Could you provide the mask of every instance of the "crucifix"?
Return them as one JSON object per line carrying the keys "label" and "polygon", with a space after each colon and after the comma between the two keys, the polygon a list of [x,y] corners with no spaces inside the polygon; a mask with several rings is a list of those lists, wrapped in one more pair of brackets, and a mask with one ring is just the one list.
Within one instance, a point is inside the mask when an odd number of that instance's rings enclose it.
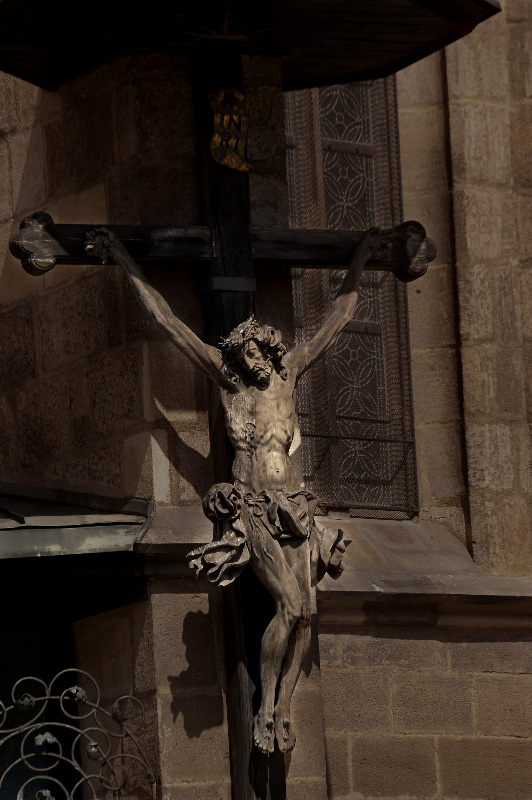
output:
{"label": "crucifix", "polygon": [[[204,283],[207,325],[206,342],[199,344],[181,329],[181,349],[221,387],[226,417],[243,430],[244,440],[233,429],[231,438],[238,455],[240,447],[246,455],[234,459],[232,481],[228,466],[231,458],[218,413],[212,414],[211,425],[215,448],[215,474],[218,482],[205,499],[206,510],[218,531],[215,544],[191,555],[197,569],[214,570],[220,584],[228,582],[228,541],[232,542],[238,559],[255,560],[255,571],[276,600],[278,623],[263,650],[262,703],[253,721],[245,668],[245,651],[239,618],[241,599],[233,583],[225,590],[230,686],[233,696],[233,729],[238,752],[249,753],[252,738],[260,754],[288,752],[296,743],[289,715],[289,702],[306,647],[312,549],[317,547],[316,564],[319,558],[339,568],[342,548],[341,537],[330,542],[328,562],[320,552],[322,542],[329,536],[318,530],[312,515],[312,498],[289,478],[272,474],[289,470],[289,430],[279,448],[269,447],[256,472],[245,475],[250,451],[257,455],[257,432],[260,400],[275,397],[281,414],[293,415],[293,394],[297,377],[307,366],[307,350],[285,354],[276,331],[253,320],[254,265],[265,264],[339,269],[353,263],[340,296],[341,316],[317,349],[316,357],[330,345],[353,309],[362,268],[392,270],[400,280],[412,280],[423,275],[436,250],[419,223],[407,222],[390,231],[378,233],[257,229],[251,227],[248,170],[243,139],[246,130],[241,60],[238,50],[228,47],[212,62],[204,62],[196,73],[197,110],[206,226],[185,229],[165,227],[115,226],[91,232],[91,226],[55,224],[49,215],[39,212],[24,220],[18,233],[12,238],[11,249],[29,273],[39,275],[60,263],[86,265],[106,257],[125,267],[150,314],[164,308],[148,290],[138,266],[188,263],[211,267]],[[263,526],[272,540],[261,562],[254,516],[263,518]],[[247,783],[245,766],[235,776],[235,781]],[[266,570],[269,560],[275,562],[273,578]],[[240,797],[256,796],[244,785]],[[216,348],[221,338],[224,343],[221,356]],[[169,327],[180,325],[168,318]]]}

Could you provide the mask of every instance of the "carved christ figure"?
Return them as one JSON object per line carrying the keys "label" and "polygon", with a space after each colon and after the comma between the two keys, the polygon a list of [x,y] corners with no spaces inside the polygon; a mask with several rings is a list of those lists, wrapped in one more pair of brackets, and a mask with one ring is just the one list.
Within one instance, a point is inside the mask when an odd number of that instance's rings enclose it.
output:
{"label": "carved christ figure", "polygon": [[231,482],[214,485],[203,500],[204,512],[214,524],[214,541],[189,553],[190,565],[199,572],[204,569],[211,581],[222,586],[232,582],[248,563],[274,598],[276,611],[262,638],[260,667],[262,702],[254,721],[254,742],[262,752],[273,752],[275,739],[281,752],[291,751],[296,741],[290,718],[290,703],[310,641],[310,612],[311,588],[327,573],[339,577],[346,545],[342,531],[326,528],[313,518],[317,499],[304,488],[292,465],[289,453],[296,425],[295,392],[298,379],[328,350],[351,319],[356,304],[362,271],[367,260],[386,250],[387,240],[374,229],[367,232],[358,246],[341,287],[321,328],[310,341],[298,344],[288,351],[282,342],[280,332],[251,318],[240,325],[222,342],[221,350],[203,342],[174,314],[162,296],[148,284],[142,272],[115,235],[102,227],[91,233],[87,248],[96,252],[104,262],[109,257],[123,267],[143,308],[160,324],[174,345],[219,387],[225,415],[227,431],[235,452]]}

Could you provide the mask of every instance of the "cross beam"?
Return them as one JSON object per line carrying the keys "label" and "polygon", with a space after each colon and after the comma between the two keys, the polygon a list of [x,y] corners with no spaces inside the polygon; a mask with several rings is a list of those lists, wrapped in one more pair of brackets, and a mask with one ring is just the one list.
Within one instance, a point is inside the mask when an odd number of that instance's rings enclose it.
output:
{"label": "cross beam", "polygon": [[[252,228],[251,233],[252,260],[256,265],[273,263],[287,267],[326,268],[335,269],[347,267],[363,232],[347,231]],[[18,232],[10,238],[11,254],[20,259],[25,270],[32,275],[40,275],[53,268],[56,264],[87,265],[99,263],[97,258],[85,250],[88,231],[94,226],[74,224],[55,224],[51,216],[44,212],[38,212],[24,219]],[[187,228],[146,226],[110,226],[108,228],[116,233],[135,260],[142,265],[176,265],[183,263],[194,265],[211,264],[219,259],[217,243],[212,229],[208,226]],[[409,221],[389,231],[391,248],[381,259],[368,261],[365,269],[392,271],[400,281],[410,281],[422,276],[436,255],[436,247],[419,222]],[[245,279],[218,275],[213,278],[211,289],[243,291]]]}

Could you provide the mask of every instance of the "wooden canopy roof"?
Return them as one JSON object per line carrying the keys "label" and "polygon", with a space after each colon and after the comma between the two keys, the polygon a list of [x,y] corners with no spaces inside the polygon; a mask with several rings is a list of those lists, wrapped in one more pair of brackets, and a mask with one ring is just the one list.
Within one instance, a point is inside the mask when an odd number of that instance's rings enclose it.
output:
{"label": "wooden canopy roof", "polygon": [[250,0],[176,0],[171,4],[158,0],[140,4],[118,0],[81,3],[70,0],[0,0],[0,69],[46,89],[52,89],[124,54],[146,51],[191,51],[203,42],[233,42],[243,53],[279,55],[283,61],[284,88],[291,89],[383,77],[412,63],[469,33],[476,25],[500,10],[498,0]]}

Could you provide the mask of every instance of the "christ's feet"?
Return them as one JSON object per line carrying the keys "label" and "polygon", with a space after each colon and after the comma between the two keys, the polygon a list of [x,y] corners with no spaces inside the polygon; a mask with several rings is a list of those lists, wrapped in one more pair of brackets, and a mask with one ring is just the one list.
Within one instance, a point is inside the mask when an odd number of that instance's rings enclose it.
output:
{"label": "christ's feet", "polygon": [[256,746],[264,753],[272,753],[274,750],[275,737],[274,732],[274,722],[273,717],[264,715],[260,709],[254,720],[254,741]]}
{"label": "christ's feet", "polygon": [[289,752],[294,748],[296,741],[296,737],[291,725],[290,717],[285,713],[275,711],[275,730],[278,747],[281,752]]}

